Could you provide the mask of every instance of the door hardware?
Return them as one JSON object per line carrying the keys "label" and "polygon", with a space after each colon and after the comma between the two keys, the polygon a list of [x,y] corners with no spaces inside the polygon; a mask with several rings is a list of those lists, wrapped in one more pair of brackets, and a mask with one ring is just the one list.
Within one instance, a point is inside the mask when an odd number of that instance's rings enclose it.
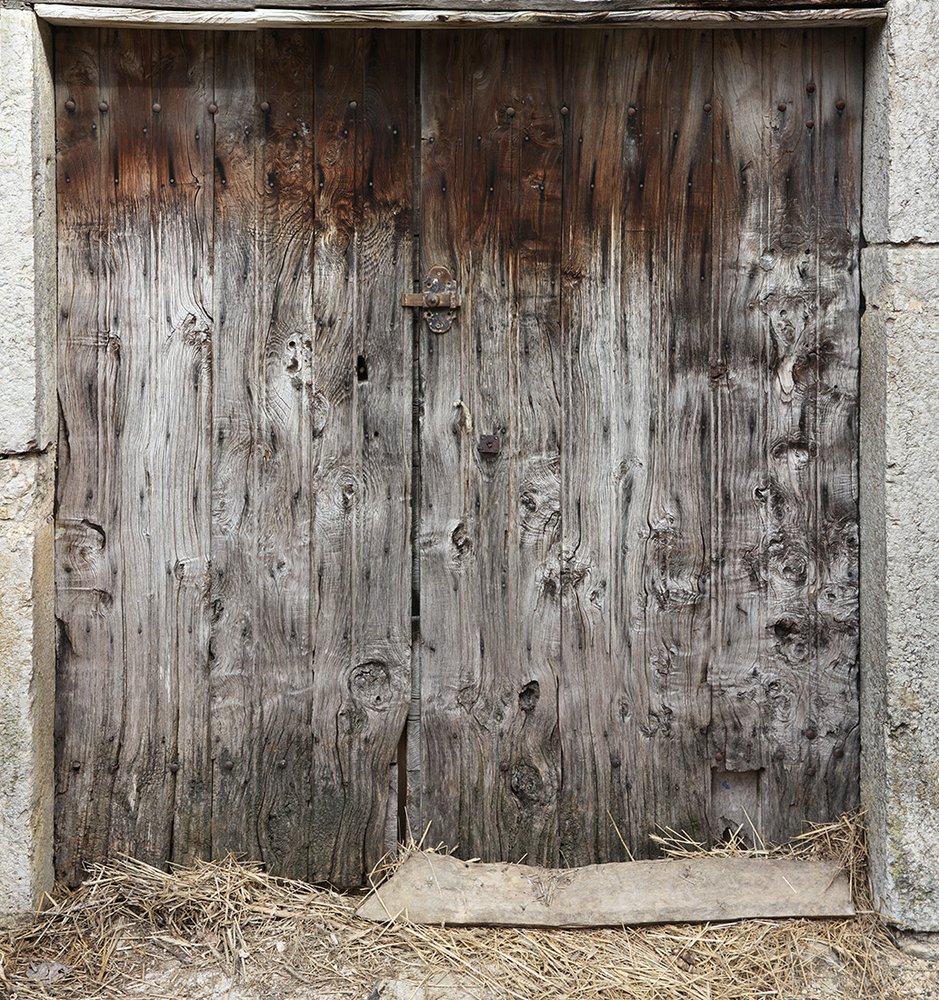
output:
{"label": "door hardware", "polygon": [[423,291],[415,293],[404,293],[401,298],[401,304],[405,307],[422,309],[424,319],[431,331],[440,334],[447,332],[450,328],[455,315],[455,310],[460,307],[460,298],[456,288],[456,281],[448,268],[437,265],[430,269],[423,283]]}

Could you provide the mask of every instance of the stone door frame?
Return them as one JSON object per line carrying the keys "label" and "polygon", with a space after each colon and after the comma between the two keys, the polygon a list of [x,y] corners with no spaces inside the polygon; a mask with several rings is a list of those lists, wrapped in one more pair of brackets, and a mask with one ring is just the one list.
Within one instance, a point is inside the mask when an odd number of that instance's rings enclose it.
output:
{"label": "stone door frame", "polygon": [[[939,448],[939,157],[933,143],[939,128],[939,89],[930,42],[939,35],[939,6],[932,0],[887,0],[887,21],[868,27],[864,125],[861,358],[861,678],[862,798],[866,811],[874,888],[881,911],[901,929],[939,935]],[[53,547],[53,508],[56,435],[56,263],[54,117],[49,23],[64,8],[0,0],[0,561],[0,918],[30,911],[52,882],[53,747],[55,654]],[[204,28],[206,12],[140,11],[140,21],[166,15]],[[110,23],[114,8],[84,8],[91,23]],[[398,21],[413,19],[415,12],[403,11]]]}

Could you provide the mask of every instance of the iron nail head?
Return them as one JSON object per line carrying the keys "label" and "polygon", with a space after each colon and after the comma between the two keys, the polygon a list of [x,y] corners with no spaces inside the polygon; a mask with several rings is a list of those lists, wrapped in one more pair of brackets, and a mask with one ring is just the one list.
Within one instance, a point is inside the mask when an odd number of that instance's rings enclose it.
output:
{"label": "iron nail head", "polygon": [[265,101],[260,104],[260,110],[265,113],[269,112],[271,108],[270,102]]}
{"label": "iron nail head", "polygon": [[843,111],[846,106],[845,100],[841,99],[836,102],[836,109],[839,111]]}
{"label": "iron nail head", "polygon": [[154,102],[152,106],[152,111],[158,115],[162,110],[160,102]]}
{"label": "iron nail head", "polygon": [[100,111],[105,114],[109,109],[109,105],[107,101],[100,101],[98,106]]}
{"label": "iron nail head", "polygon": [[209,104],[208,109],[210,114],[214,115],[218,112],[218,108],[217,104],[213,102]]}
{"label": "iron nail head", "polygon": [[73,99],[69,98],[65,102],[64,106],[67,111],[72,112],[76,109],[76,103]]}

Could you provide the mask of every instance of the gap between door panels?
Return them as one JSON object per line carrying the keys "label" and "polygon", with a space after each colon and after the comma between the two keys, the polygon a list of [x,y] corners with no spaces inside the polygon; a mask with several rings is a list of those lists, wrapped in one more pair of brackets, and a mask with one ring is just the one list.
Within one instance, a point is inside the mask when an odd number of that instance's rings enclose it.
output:
{"label": "gap between door panels", "polygon": [[[412,333],[411,387],[412,391],[411,424],[410,541],[411,551],[411,582],[410,605],[411,635],[411,698],[408,713],[400,736],[389,789],[388,820],[386,827],[386,850],[392,852],[412,837],[417,841],[422,831],[410,831],[408,821],[408,775],[411,768],[411,755],[420,755],[420,741],[414,738],[420,730],[420,586],[420,511],[422,491],[421,464],[421,422],[423,410],[423,387],[420,362],[422,325],[420,310],[408,310]],[[412,222],[412,292],[420,289],[422,215],[421,210],[421,154],[422,150],[421,59],[422,32],[414,31],[414,83],[413,106],[415,117],[413,133],[411,218]]]}

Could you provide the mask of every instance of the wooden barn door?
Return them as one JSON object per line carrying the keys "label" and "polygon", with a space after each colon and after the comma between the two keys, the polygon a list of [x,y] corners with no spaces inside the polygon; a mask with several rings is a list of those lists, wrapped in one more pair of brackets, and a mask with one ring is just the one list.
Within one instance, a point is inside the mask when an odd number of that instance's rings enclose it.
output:
{"label": "wooden barn door", "polygon": [[62,31],[57,37],[61,425],[57,556],[59,628],[56,851],[59,874],[75,880],[88,862],[122,851],[158,861],[240,852],[284,874],[357,885],[381,855],[398,810],[388,786],[410,696],[410,510],[412,324],[397,299],[412,280],[413,37],[379,32],[217,33]]}
{"label": "wooden barn door", "polygon": [[414,706],[409,781],[412,827],[471,856],[570,865],[650,853],[656,827],[668,826],[707,840],[737,828],[778,841],[856,805],[858,792],[857,665],[857,356],[861,38],[858,32],[540,31],[427,32],[422,39],[421,267],[449,266],[463,298],[451,333],[422,335],[419,705]]}
{"label": "wooden barn door", "polygon": [[[123,851],[157,862],[237,851],[290,875],[356,886],[408,819],[411,833],[480,857],[570,865],[649,853],[660,824],[714,839],[740,824],[778,840],[857,804],[856,362],[861,40],[858,32],[545,30],[198,32],[59,31],[56,38],[61,416],[57,522],[57,870],[74,882],[92,861]],[[414,303],[432,267],[450,270],[460,303],[435,333]]]}

